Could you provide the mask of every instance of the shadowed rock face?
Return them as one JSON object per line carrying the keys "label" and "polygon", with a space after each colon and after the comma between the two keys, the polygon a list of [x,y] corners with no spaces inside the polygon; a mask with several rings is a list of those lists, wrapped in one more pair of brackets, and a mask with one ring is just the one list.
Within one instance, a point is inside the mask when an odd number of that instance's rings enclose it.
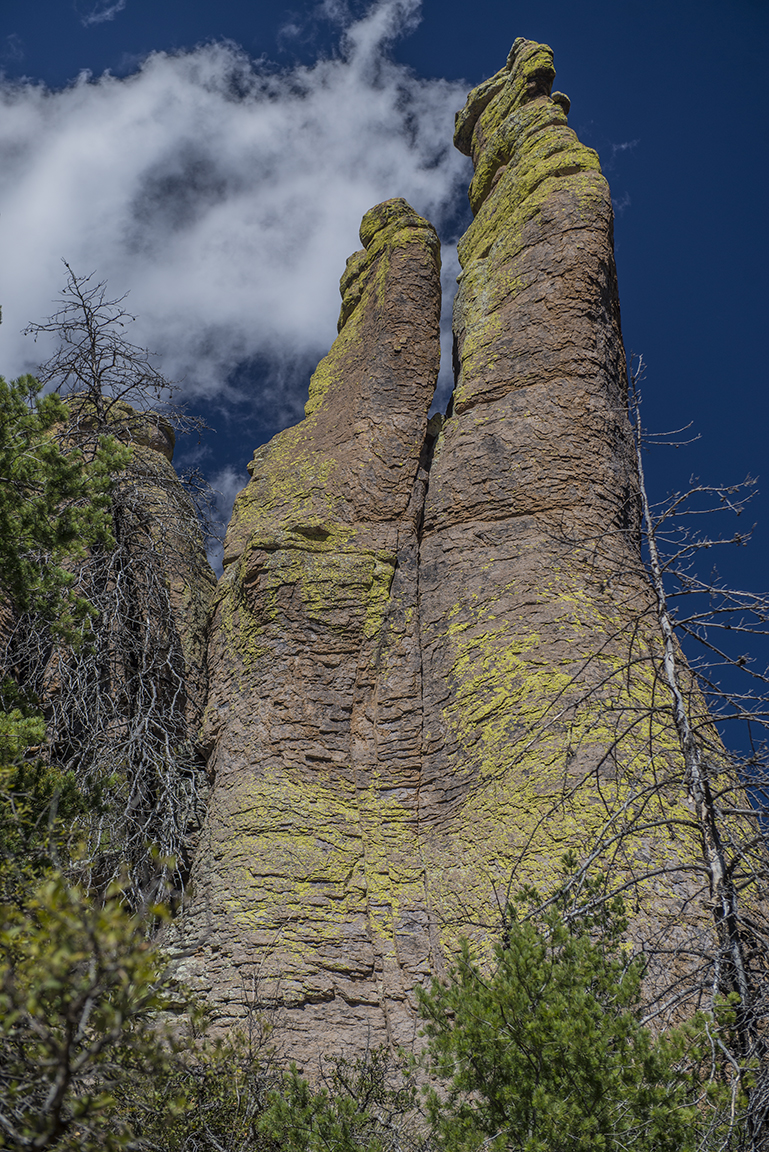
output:
{"label": "shadowed rock face", "polygon": [[[256,451],[228,533],[210,650],[212,686],[205,725],[215,789],[184,940],[195,952],[183,965],[210,993],[224,1021],[242,1015],[242,986],[255,979],[284,1006],[279,1033],[295,1060],[379,1042],[406,1044],[415,1037],[413,986],[440,969],[458,935],[494,933],[510,892],[526,881],[552,888],[567,848],[584,858],[647,772],[649,739],[663,762],[675,751],[674,733],[649,710],[660,652],[638,545],[638,517],[614,260],[610,195],[595,153],[581,145],[567,123],[568,98],[551,92],[554,70],[550,48],[518,39],[503,70],[472,92],[457,119],[456,145],[473,157],[473,223],[459,245],[462,272],[455,308],[455,392],[436,444],[426,424],[438,367],[439,264],[436,234],[403,200],[388,201],[363,217],[362,250],[347,261],[338,339],[312,379],[306,419]],[[665,866],[693,858],[696,846],[655,833],[624,835],[612,858],[616,876],[638,858]],[[654,917],[677,911],[691,891],[676,873],[638,896],[654,902]]]}

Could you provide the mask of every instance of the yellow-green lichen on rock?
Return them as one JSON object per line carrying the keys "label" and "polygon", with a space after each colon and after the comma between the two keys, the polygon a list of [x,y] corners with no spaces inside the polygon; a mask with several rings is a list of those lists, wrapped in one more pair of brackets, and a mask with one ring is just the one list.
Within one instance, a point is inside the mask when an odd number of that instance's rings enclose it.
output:
{"label": "yellow-green lichen on rock", "polygon": [[318,1050],[319,1029],[332,1049],[337,1026],[349,1035],[405,1044],[413,1031],[413,1011],[403,1008],[416,980],[428,971],[430,942],[424,915],[424,868],[416,835],[421,741],[417,591],[418,530],[426,479],[421,460],[439,364],[440,258],[436,231],[401,198],[377,206],[364,216],[360,233],[363,250],[351,257],[341,281],[342,309],[337,340],[312,377],[305,419],[254,452],[249,486],[238,497],[225,544],[225,573],[219,587],[209,656],[212,684],[204,727],[214,785],[206,835],[197,870],[197,893],[184,931],[201,942],[201,953],[188,966],[199,981],[210,982],[222,1019],[242,1014],[241,977],[254,965],[286,1009],[293,1058],[302,1060]]}
{"label": "yellow-green lichen on rock", "polygon": [[640,557],[637,496],[627,404],[627,384],[613,252],[611,199],[595,152],[581,144],[567,122],[568,98],[551,92],[555,71],[549,47],[517,39],[502,71],[471,92],[457,119],[455,142],[476,167],[469,195],[475,218],[458,246],[462,268],[454,310],[456,380],[450,415],[441,429],[432,464],[420,549],[420,602],[425,730],[421,801],[422,830],[431,862],[430,899],[446,941],[469,932],[482,938],[499,918],[510,893],[528,883],[547,893],[560,882],[560,859],[568,850],[598,873],[605,868],[618,888],[629,883],[640,933],[701,931],[703,918],[695,910],[697,845],[681,779],[681,759],[661,679],[661,649],[651,593]]}
{"label": "yellow-green lichen on rock", "polygon": [[441,968],[462,935],[488,947],[512,893],[526,883],[552,893],[566,852],[629,894],[637,934],[690,940],[701,928],[695,834],[681,783],[681,758],[660,678],[661,652],[654,603],[640,556],[638,497],[627,409],[627,384],[613,251],[611,199],[596,156],[567,126],[568,98],[551,90],[555,72],[549,47],[517,39],[503,69],[472,92],[457,119],[456,143],[476,166],[469,197],[476,217],[459,245],[462,268],[454,310],[456,381],[447,418],[426,421],[438,372],[439,257],[436,233],[403,199],[388,200],[362,218],[361,243],[342,274],[339,336],[311,379],[305,420],[256,450],[228,532],[209,649],[211,683],[205,725],[213,787],[192,902],[183,924],[186,973],[206,988],[222,1023],[242,1017],[244,983],[283,1006],[277,1034],[292,1058],[305,1063],[324,1053],[417,1043],[414,987]]}

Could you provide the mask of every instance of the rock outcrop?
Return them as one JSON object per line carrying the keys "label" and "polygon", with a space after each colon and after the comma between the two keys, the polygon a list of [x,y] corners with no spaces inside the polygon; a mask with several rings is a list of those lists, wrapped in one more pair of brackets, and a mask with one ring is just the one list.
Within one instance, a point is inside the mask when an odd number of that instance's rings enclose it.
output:
{"label": "rock outcrop", "polygon": [[[568,99],[551,91],[554,73],[550,48],[518,39],[503,70],[472,92],[457,119],[456,142],[476,166],[469,197],[476,217],[459,246],[462,271],[455,307],[455,391],[445,420],[426,421],[438,368],[439,262],[436,234],[401,199],[368,212],[360,229],[364,250],[351,257],[341,283],[340,336],[312,379],[305,420],[257,450],[228,532],[210,646],[211,688],[205,725],[214,791],[184,929],[183,971],[207,991],[222,1022],[237,1019],[254,988],[283,1006],[279,1035],[296,1060],[381,1042],[406,1045],[415,1036],[414,986],[440,969],[459,934],[486,938],[497,929],[511,891],[527,881],[551,890],[564,852],[610,859],[616,882],[632,881],[641,916],[659,925],[693,895],[684,870],[696,853],[695,839],[669,833],[663,817],[686,811],[683,799],[651,778],[650,745],[657,770],[675,755],[675,734],[654,700],[660,647],[639,548],[639,516],[612,240],[612,201],[595,152],[581,145],[567,123]],[[659,821],[638,817],[651,803],[665,810]]]}
{"label": "rock outcrop", "polygon": [[192,967],[226,1018],[242,1015],[243,985],[257,978],[289,1008],[282,1032],[297,1060],[317,1052],[320,1034],[336,1049],[354,1040],[406,1042],[412,1019],[403,998],[429,968],[427,920],[422,908],[423,864],[415,853],[421,771],[422,730],[418,602],[418,535],[426,485],[422,460],[439,363],[440,265],[436,231],[402,200],[392,200],[366,213],[359,231],[364,248],[349,259],[341,284],[340,335],[312,378],[305,420],[257,450],[250,465],[251,481],[237,501],[225,543],[225,570],[217,596],[210,653],[211,685],[204,738],[212,747],[213,794],[186,936],[202,943]]}
{"label": "rock outcrop", "polygon": [[[555,73],[549,47],[518,39],[503,70],[473,91],[457,118],[455,144],[472,157],[476,172],[468,193],[476,217],[458,246],[462,269],[454,310],[456,380],[451,409],[435,448],[421,540],[420,571],[425,727],[423,797],[439,823],[451,829],[441,854],[464,863],[463,880],[446,893],[443,921],[468,920],[468,892],[482,905],[493,888],[504,901],[516,855],[525,850],[524,878],[546,883],[559,859],[553,845],[576,845],[601,818],[595,791],[580,784],[592,770],[605,778],[616,776],[616,711],[648,711],[647,693],[638,701],[636,681],[622,687],[622,671],[629,658],[625,631],[652,603],[640,561],[638,505],[613,247],[611,198],[595,152],[581,144],[567,124],[567,97],[549,95]],[[634,658],[646,655],[642,628]]]}
{"label": "rock outcrop", "polygon": [[123,504],[137,511],[146,536],[145,540],[136,542],[140,552],[145,550],[154,556],[167,585],[174,648],[179,648],[171,657],[178,665],[184,684],[184,712],[190,732],[197,733],[202,720],[208,689],[207,659],[208,619],[217,579],[206,557],[202,534],[194,506],[172,463],[175,446],[175,433],[171,423],[156,413],[138,413],[123,404],[124,436],[133,446],[133,461],[125,476],[121,492]]}

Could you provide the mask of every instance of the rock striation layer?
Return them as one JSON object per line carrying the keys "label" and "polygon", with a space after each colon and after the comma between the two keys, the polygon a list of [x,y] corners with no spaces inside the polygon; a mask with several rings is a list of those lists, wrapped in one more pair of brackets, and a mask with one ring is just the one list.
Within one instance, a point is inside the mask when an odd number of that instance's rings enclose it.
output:
{"label": "rock striation layer", "polygon": [[305,419],[256,451],[249,467],[251,482],[238,498],[225,542],[225,570],[217,595],[209,659],[211,683],[204,737],[212,750],[213,794],[186,937],[202,941],[192,966],[227,1018],[242,1015],[243,983],[257,979],[288,1007],[282,1033],[297,1060],[317,1052],[320,1034],[331,1049],[362,1041],[406,1043],[412,1019],[403,998],[429,968],[429,940],[421,905],[423,865],[415,853],[421,765],[422,730],[418,612],[418,534],[426,484],[422,457],[439,364],[440,264],[437,233],[402,200],[396,198],[369,211],[360,225],[362,249],[351,257],[341,282],[340,335],[312,378]]}
{"label": "rock striation layer", "polygon": [[660,648],[639,550],[639,515],[613,249],[611,199],[596,156],[567,126],[568,98],[551,90],[555,73],[549,47],[518,39],[501,71],[472,92],[457,119],[456,144],[475,164],[469,199],[476,217],[459,245],[462,272],[455,307],[455,389],[446,419],[426,420],[438,371],[439,259],[435,231],[402,200],[387,201],[363,217],[360,251],[349,259],[341,284],[340,336],[312,379],[305,420],[256,451],[228,533],[209,650],[211,684],[205,726],[214,789],[191,902],[182,926],[187,955],[181,969],[207,991],[223,1023],[241,1017],[247,997],[264,996],[283,1007],[278,1035],[297,1061],[378,1043],[406,1045],[415,1038],[414,986],[440,970],[460,934],[487,940],[498,927],[511,891],[527,881],[552,889],[565,851],[600,861],[602,836],[618,882],[630,877],[646,921],[666,925],[693,893],[684,873],[697,845],[638,815],[651,795],[670,817],[684,801],[649,782],[651,742],[660,763],[675,756],[674,732],[654,703]]}
{"label": "rock striation layer", "polygon": [[446,834],[438,855],[464,864],[440,899],[442,923],[481,921],[490,890],[504,903],[511,877],[548,884],[561,851],[584,844],[601,823],[603,806],[594,787],[582,787],[591,772],[604,778],[609,789],[617,774],[617,718],[648,713],[648,673],[622,678],[629,660],[641,667],[650,654],[648,628],[635,631],[635,652],[627,649],[629,621],[652,607],[640,559],[638,504],[612,236],[613,219],[609,189],[594,151],[581,144],[567,122],[568,98],[551,92],[555,72],[549,47],[517,39],[503,69],[472,92],[457,118],[455,144],[472,157],[475,171],[468,195],[476,217],[459,243],[461,272],[454,310],[456,380],[450,413],[436,445],[420,543],[420,600],[425,692],[424,802]]}

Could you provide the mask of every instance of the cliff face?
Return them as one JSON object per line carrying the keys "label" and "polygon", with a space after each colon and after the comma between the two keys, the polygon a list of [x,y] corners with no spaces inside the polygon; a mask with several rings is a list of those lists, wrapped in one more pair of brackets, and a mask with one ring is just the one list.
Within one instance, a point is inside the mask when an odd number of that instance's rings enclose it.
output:
{"label": "cliff face", "polygon": [[[629,876],[640,859],[668,869],[664,882],[637,884],[638,907],[658,925],[692,894],[677,868],[694,858],[695,845],[629,819],[650,792],[650,740],[660,765],[674,756],[674,733],[653,705],[659,649],[638,543],[638,516],[612,240],[612,202],[595,153],[581,145],[567,123],[568,98],[551,92],[554,70],[549,48],[519,39],[502,71],[471,93],[457,120],[456,143],[475,163],[470,199],[476,218],[459,245],[463,272],[455,305],[455,392],[441,431],[426,422],[438,369],[439,261],[435,232],[401,200],[389,201],[365,215],[361,229],[364,250],[351,257],[342,280],[341,334],[313,378],[305,420],[256,451],[228,533],[209,656],[212,682],[206,721],[213,794],[184,933],[184,971],[207,990],[223,1022],[242,1016],[244,987],[283,1005],[279,1034],[295,1059],[383,1042],[406,1044],[415,1036],[413,986],[437,971],[459,934],[493,934],[511,890],[528,881],[552,888],[567,848],[583,859],[623,824],[621,846],[608,849],[616,877]],[[658,802],[672,812],[683,801],[657,787]]]}
{"label": "cliff face", "polygon": [[116,435],[132,444],[133,459],[116,490],[115,527],[119,526],[121,510],[125,521],[125,538],[117,542],[125,550],[127,568],[134,570],[139,582],[149,559],[156,566],[167,587],[170,631],[174,639],[163,644],[174,650],[167,654],[169,663],[177,664],[179,678],[184,685],[183,713],[190,732],[196,733],[201,723],[207,695],[207,659],[208,619],[216,578],[206,558],[202,535],[191,499],[177,475],[172,462],[175,446],[175,432],[170,423],[156,413],[141,414],[122,401],[111,404],[111,418],[116,425]]}
{"label": "cliff face", "polygon": [[648,659],[649,627],[633,630],[632,620],[652,606],[640,559],[638,508],[613,248],[611,198],[595,152],[581,144],[567,124],[565,95],[549,95],[555,72],[549,47],[518,39],[501,71],[472,92],[457,119],[455,144],[472,157],[476,172],[468,193],[476,217],[458,246],[462,269],[454,309],[456,383],[450,412],[435,449],[424,516],[420,555],[421,620],[425,691],[424,803],[447,830],[446,860],[463,861],[462,881],[445,892],[444,921],[460,923],[471,891],[477,916],[490,888],[505,893],[519,849],[526,864],[517,878],[549,882],[561,848],[587,842],[603,820],[595,787],[584,785],[591,772],[616,783],[617,760],[634,754],[616,747],[616,723],[643,726],[651,672],[622,678],[627,664]]}
{"label": "cliff face", "polygon": [[313,376],[305,420],[258,449],[250,466],[251,482],[238,499],[225,543],[225,571],[217,595],[210,654],[211,686],[204,737],[212,747],[213,795],[187,934],[203,941],[194,968],[226,1015],[241,1015],[243,986],[258,975],[273,994],[294,1007],[286,1033],[299,1060],[317,1049],[319,1034],[337,1048],[349,1037],[405,1041],[402,998],[428,965],[421,865],[415,835],[419,798],[422,734],[418,608],[418,533],[427,476],[420,464],[439,363],[439,247],[435,231],[402,200],[391,200],[367,213],[360,227],[363,250],[351,257],[341,283],[340,336]]}
{"label": "cliff face", "polygon": [[133,500],[146,519],[148,540],[164,575],[168,591],[170,614],[176,650],[172,657],[183,671],[185,697],[183,711],[190,733],[197,733],[203,716],[208,690],[207,661],[208,617],[217,579],[206,558],[202,536],[192,502],[176,474],[172,461],[175,443],[173,428],[162,419],[132,423],[130,438],[134,445],[134,461],[126,481],[134,487]]}

